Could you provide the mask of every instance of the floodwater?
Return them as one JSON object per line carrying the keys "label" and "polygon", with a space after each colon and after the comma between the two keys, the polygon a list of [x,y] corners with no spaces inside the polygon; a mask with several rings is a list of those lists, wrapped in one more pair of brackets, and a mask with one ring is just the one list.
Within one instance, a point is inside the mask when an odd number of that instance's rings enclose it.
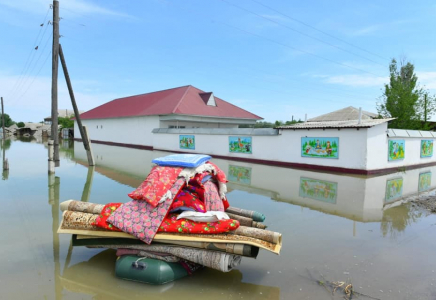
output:
{"label": "floodwater", "polygon": [[[2,174],[0,182],[1,227],[0,242],[0,299],[254,299],[343,299],[338,290],[332,296],[317,280],[325,282],[350,281],[357,292],[379,299],[436,299],[436,216],[415,210],[408,205],[395,206],[385,203],[436,188],[436,179],[430,176],[436,172],[436,167],[374,177],[358,177],[274,167],[223,160],[214,160],[226,173],[230,179],[228,198],[232,206],[262,211],[267,217],[265,222],[269,229],[283,233],[283,247],[280,256],[262,250],[257,259],[244,258],[238,268],[226,274],[205,268],[192,276],[166,285],[154,286],[117,279],[114,275],[115,251],[70,246],[71,235],[56,234],[60,219],[59,202],[71,199],[100,203],[129,201],[127,194],[140,184],[151,168],[151,160],[168,153],[124,148],[94,144],[93,148],[97,166],[93,168],[86,167],[86,156],[81,143],[63,142],[61,146],[61,163],[54,176],[47,176],[47,144],[33,140],[16,140],[6,144],[6,156],[9,160],[10,172]],[[372,299],[362,295],[358,299]]]}

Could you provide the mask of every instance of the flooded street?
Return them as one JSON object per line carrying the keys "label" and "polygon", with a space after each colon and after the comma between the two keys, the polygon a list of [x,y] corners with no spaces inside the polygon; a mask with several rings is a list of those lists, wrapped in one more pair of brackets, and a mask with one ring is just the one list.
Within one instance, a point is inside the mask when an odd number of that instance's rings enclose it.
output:
{"label": "flooded street", "polygon": [[204,269],[187,278],[161,286],[154,286],[122,280],[115,277],[115,251],[70,246],[71,235],[56,233],[61,217],[58,203],[71,199],[100,203],[129,201],[128,194],[142,182],[152,167],[151,159],[169,154],[165,152],[140,150],[92,144],[97,167],[87,168],[86,154],[80,142],[64,142],[61,146],[61,165],[53,176],[47,176],[47,145],[33,140],[11,141],[6,151],[11,171],[0,180],[0,202],[2,206],[0,245],[0,299],[290,299],[341,299],[341,294],[330,295],[317,281],[330,282],[349,280],[360,295],[359,299],[392,299],[436,299],[436,216],[423,211],[413,210],[410,204],[389,208],[389,203],[401,198],[428,191],[436,187],[435,167],[373,177],[363,177],[322,173],[223,160],[212,160],[227,174],[229,181],[228,199],[233,206],[260,211],[266,215],[265,223],[269,229],[283,233],[283,248],[279,256],[262,250],[257,259],[244,258],[237,269],[227,273]]}

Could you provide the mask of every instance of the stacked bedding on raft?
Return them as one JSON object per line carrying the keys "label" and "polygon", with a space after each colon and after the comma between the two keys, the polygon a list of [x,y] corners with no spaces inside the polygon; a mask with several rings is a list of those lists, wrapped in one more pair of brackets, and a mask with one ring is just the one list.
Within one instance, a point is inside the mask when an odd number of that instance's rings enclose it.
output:
{"label": "stacked bedding on raft", "polygon": [[[211,157],[204,155],[181,154],[168,156],[153,160],[157,165],[153,167],[146,179],[136,190],[129,194],[132,201],[125,203],[94,204],[71,200],[60,203],[63,216],[58,232],[73,234],[73,246],[84,246],[92,248],[108,248],[117,249],[117,255],[124,258],[124,263],[117,263],[116,268],[127,268],[116,272],[122,278],[141,281],[137,278],[148,268],[148,279],[142,281],[152,283],[163,283],[180,278],[180,274],[189,275],[203,265],[224,272],[228,272],[240,264],[242,256],[256,258],[260,248],[279,254],[281,247],[281,233],[265,230],[266,226],[262,222],[265,218],[262,213],[236,208],[230,206],[225,195],[227,190],[225,174],[215,165],[209,161]],[[156,274],[156,278],[165,278],[166,281],[149,282],[150,270],[165,270],[170,273],[178,270],[181,265],[187,273],[176,272],[178,276],[163,276]],[[125,276],[130,272],[134,274],[131,279]],[[144,267],[154,263],[156,268]]]}

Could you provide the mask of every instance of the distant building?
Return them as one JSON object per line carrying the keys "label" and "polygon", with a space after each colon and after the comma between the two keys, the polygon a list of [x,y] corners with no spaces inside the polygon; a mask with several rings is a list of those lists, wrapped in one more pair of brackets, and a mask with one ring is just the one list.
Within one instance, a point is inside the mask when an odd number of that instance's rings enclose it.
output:
{"label": "distant building", "polygon": [[20,136],[25,136],[29,137],[32,136],[36,137],[41,136],[46,132],[49,137],[51,134],[51,125],[48,125],[40,123],[36,123],[28,122],[30,123],[25,123],[24,122],[25,126],[21,128],[16,127],[14,130],[14,134]]}
{"label": "distant building", "polygon": [[[316,122],[337,121],[358,120],[359,116],[359,109],[352,106],[350,106],[342,109],[338,110],[312,118],[307,120],[309,122]],[[363,120],[367,120],[374,119],[378,117],[378,114],[370,112],[364,111],[362,109],[362,114],[361,119]]]}
{"label": "distant building", "polygon": [[[67,118],[65,117],[70,117],[74,115],[74,110],[70,109],[58,109],[58,117]],[[50,125],[52,124],[52,120],[51,116],[44,118],[44,124],[46,125]],[[84,112],[83,110],[79,110],[79,114],[80,114]]]}
{"label": "distant building", "polygon": [[[87,128],[92,141],[113,144],[125,144],[151,148],[153,144],[153,129],[160,128],[236,128],[242,124],[255,124],[257,120],[262,120],[262,118],[217,97],[211,92],[205,92],[195,87],[189,85],[165,90],[116,99],[81,114],[81,120]],[[75,133],[80,131],[75,123]]]}

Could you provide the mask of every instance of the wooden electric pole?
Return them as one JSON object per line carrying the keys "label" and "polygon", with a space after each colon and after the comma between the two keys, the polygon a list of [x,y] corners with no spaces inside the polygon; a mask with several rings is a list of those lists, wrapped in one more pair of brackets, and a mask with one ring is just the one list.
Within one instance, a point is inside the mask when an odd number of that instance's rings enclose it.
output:
{"label": "wooden electric pole", "polygon": [[67,67],[61,44],[59,46],[59,54],[63,71],[67,85],[75,116],[76,120],[82,139],[84,147],[87,153],[88,161],[88,166],[93,166],[95,165],[93,156],[90,144],[90,140],[88,136],[86,128],[83,127],[82,124],[78,108],[76,103],[74,94],[72,86]]}
{"label": "wooden electric pole", "polygon": [[6,135],[5,130],[4,111],[3,97],[1,97],[1,102],[2,120],[2,139],[3,157],[3,171],[9,170],[9,166],[8,161],[5,156],[5,147],[6,147],[5,143]]}
{"label": "wooden electric pole", "polygon": [[1,97],[1,101],[2,117],[2,127],[3,133],[2,138],[4,142],[5,140],[5,129],[4,114],[4,110],[3,97]]}
{"label": "wooden electric pole", "polygon": [[53,35],[52,58],[52,89],[51,94],[52,98],[51,117],[52,121],[51,132],[51,138],[54,142],[54,157],[55,165],[59,167],[59,146],[58,123],[58,75],[59,35],[59,0],[53,0]]}

